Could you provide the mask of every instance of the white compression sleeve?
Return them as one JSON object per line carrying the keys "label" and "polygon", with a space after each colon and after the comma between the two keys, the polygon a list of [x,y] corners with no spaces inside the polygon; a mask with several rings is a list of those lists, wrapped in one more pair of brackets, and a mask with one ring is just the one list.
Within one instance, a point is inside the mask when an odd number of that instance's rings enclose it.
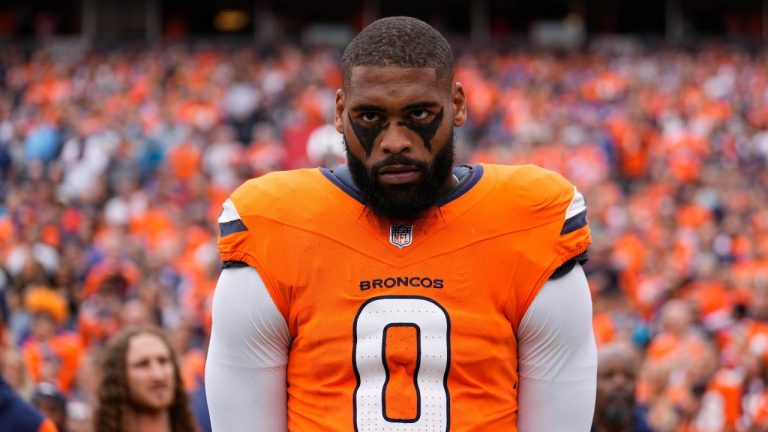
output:
{"label": "white compression sleeve", "polygon": [[518,332],[519,362],[519,393],[518,432],[586,432],[590,430],[595,402],[597,359],[596,346],[592,326],[592,301],[586,278],[580,265],[576,265],[569,273],[560,278],[548,281],[543,287],[529,308],[520,324]]}
{"label": "white compression sleeve", "polygon": [[213,300],[213,325],[205,372],[207,398],[213,431],[218,432],[285,432],[287,428],[286,368],[290,343],[290,335],[285,321],[269,295],[262,279],[255,269],[248,267],[223,269],[217,285]]}

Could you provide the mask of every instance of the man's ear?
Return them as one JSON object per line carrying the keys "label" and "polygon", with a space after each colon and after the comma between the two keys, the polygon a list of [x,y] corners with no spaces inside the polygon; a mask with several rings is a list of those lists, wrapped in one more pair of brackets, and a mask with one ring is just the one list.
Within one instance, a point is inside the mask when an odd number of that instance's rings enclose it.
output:
{"label": "man's ear", "polygon": [[459,127],[465,124],[467,119],[466,97],[463,89],[463,85],[459,82],[456,82],[452,90],[453,116],[453,123],[455,127]]}
{"label": "man's ear", "polygon": [[344,133],[344,124],[343,120],[344,104],[344,94],[342,89],[338,89],[336,93],[334,124],[337,131],[342,134]]}

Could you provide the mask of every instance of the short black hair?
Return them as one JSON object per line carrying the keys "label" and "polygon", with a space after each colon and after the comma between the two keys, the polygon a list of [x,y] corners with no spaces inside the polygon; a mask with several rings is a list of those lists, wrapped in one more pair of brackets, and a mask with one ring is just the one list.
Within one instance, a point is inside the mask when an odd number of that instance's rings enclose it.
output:
{"label": "short black hair", "polygon": [[453,56],[451,46],[442,34],[428,24],[418,19],[404,16],[394,16],[380,19],[365,27],[347,46],[341,58],[343,84],[348,86],[352,68],[356,66],[396,66],[414,68],[430,67],[435,68],[438,81],[445,81],[450,85],[453,78]]}

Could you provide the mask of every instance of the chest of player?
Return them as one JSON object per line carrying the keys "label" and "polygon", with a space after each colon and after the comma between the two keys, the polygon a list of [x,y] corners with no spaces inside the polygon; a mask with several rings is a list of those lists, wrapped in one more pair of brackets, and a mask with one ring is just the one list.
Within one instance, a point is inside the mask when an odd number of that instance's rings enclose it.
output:
{"label": "chest of player", "polygon": [[[461,241],[469,236],[446,233],[426,243],[414,244],[414,238],[420,233],[407,230],[390,233],[387,246],[382,241],[362,240],[341,241],[314,236],[296,239],[292,244],[287,244],[289,256],[295,260],[293,281],[290,299],[290,325],[295,332],[308,325],[324,326],[335,320],[343,321],[355,317],[364,303],[383,297],[397,297],[420,298],[433,302],[445,310],[453,320],[469,320],[473,326],[488,329],[491,324],[509,326],[511,317],[506,316],[514,302],[509,293],[516,291],[524,291],[530,287],[516,286],[515,275],[520,270],[521,250],[524,246],[524,235],[511,234],[472,242]],[[486,321],[499,320],[493,324]]]}
{"label": "chest of player", "polygon": [[[348,408],[350,417],[366,418],[370,421],[415,421],[441,425],[449,404],[454,417],[463,410],[471,411],[479,406],[478,385],[484,389],[484,403],[493,405],[496,412],[511,415],[515,409],[517,354],[514,325],[519,294],[531,291],[532,286],[517,286],[516,275],[525,260],[520,251],[524,234],[509,234],[470,242],[449,235],[431,239],[441,248],[425,243],[402,246],[390,245],[396,253],[389,252],[379,244],[356,243],[354,249],[349,243],[296,235],[286,246],[297,263],[289,298],[288,325],[293,338],[288,367],[289,390],[293,383],[292,404],[312,404],[326,418],[338,414],[340,405]],[[489,402],[487,393],[498,400]]]}
{"label": "chest of player", "polygon": [[390,248],[403,255],[398,256],[375,244],[357,243],[354,249],[346,243],[320,238],[307,238],[286,246],[296,248],[288,253],[296,259],[294,282],[290,295],[289,327],[293,337],[293,349],[312,354],[314,367],[325,364],[331,367],[339,357],[348,364],[356,345],[366,338],[373,338],[383,345],[393,338],[410,339],[414,353],[418,347],[423,349],[426,338],[443,334],[451,348],[445,353],[470,363],[497,362],[500,356],[512,356],[514,352],[514,321],[516,300],[521,292],[530,291],[531,287],[516,285],[515,276],[521,261],[514,234],[487,239],[468,244],[448,235],[440,239],[433,239],[439,248],[431,244],[407,244],[413,240],[406,237],[419,232],[393,237]]}

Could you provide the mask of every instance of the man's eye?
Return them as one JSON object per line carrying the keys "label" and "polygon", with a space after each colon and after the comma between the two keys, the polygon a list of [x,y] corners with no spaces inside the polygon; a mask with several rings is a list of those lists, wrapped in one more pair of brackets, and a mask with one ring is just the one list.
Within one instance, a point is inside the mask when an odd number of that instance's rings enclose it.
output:
{"label": "man's eye", "polygon": [[415,120],[424,120],[428,118],[430,113],[426,110],[421,109],[419,110],[415,110],[410,113],[411,117]]}
{"label": "man's eye", "polygon": [[372,123],[380,120],[380,118],[379,114],[375,113],[363,113],[360,117],[363,121]]}

